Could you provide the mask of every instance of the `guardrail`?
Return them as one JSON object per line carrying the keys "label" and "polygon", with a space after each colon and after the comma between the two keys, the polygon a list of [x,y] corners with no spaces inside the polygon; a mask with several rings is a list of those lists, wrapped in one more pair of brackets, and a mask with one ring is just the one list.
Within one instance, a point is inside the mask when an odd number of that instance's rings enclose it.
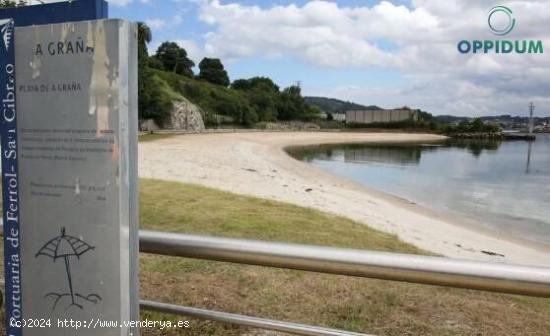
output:
{"label": "guardrail", "polygon": [[306,325],[265,319],[202,309],[187,307],[155,302],[145,301],[141,301],[140,305],[142,309],[155,311],[179,315],[183,315],[214,321],[222,322],[257,328],[282,332],[298,335],[313,336],[374,336],[372,335],[343,331],[332,329]]}
{"label": "guardrail", "polygon": [[[550,298],[550,268],[460,260],[437,257],[368,251],[305,245],[277,243],[261,241],[210,237],[151,231],[140,231],[140,252],[170,256],[299,270],[414,283],[480,290],[537,297]],[[141,309],[189,316],[204,319],[300,335],[345,336],[369,335],[325,328],[195,308],[141,300]]]}
{"label": "guardrail", "polygon": [[[490,263],[425,256],[356,250],[249,240],[211,237],[151,231],[140,231],[140,252],[189,258],[317,272],[442,286],[550,298],[550,268]],[[147,303],[142,308],[177,314],[190,315],[200,318],[302,335],[366,335],[335,330],[243,316],[156,303]]]}
{"label": "guardrail", "polygon": [[140,251],[147,253],[264,266],[379,279],[489,291],[512,294],[550,298],[550,268],[535,267],[452,259],[448,258],[335,248],[238,239],[208,237],[162,232],[140,231]]}

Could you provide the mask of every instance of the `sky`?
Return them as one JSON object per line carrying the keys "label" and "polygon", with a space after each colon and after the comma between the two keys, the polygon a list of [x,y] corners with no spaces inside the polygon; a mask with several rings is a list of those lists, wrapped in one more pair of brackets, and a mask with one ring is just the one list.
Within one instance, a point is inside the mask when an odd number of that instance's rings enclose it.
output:
{"label": "sky", "polygon": [[[546,49],[550,47],[550,2],[546,0],[456,0],[452,1],[432,0],[345,0],[341,1],[305,0],[110,0],[110,17],[146,22],[152,28],[153,40],[149,46],[151,54],[164,41],[177,41],[198,65],[203,56],[221,58],[232,80],[257,76],[269,76],[282,88],[299,82],[305,95],[330,97],[389,108],[408,106],[425,110],[434,114],[448,114],[466,116],[496,115],[500,114],[527,115],[529,102],[533,101],[537,107],[536,115],[550,116],[550,49],[543,54],[462,54],[456,49],[460,40],[494,40],[503,38],[492,33],[487,22],[490,9],[500,4],[511,8],[517,25],[505,40],[542,40]],[[503,24],[505,20],[497,15],[495,25]]]}

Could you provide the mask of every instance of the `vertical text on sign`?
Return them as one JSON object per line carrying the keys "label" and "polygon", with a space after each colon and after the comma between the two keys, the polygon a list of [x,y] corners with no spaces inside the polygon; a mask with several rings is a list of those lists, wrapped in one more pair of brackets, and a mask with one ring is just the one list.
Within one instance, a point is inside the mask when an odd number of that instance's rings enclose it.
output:
{"label": "vertical text on sign", "polygon": [[21,336],[22,301],[21,284],[19,210],[19,188],[17,138],[17,121],[15,67],[14,38],[14,21],[10,19],[0,21],[1,44],[0,51],[0,95],[2,99],[2,113],[0,129],[0,133],[2,156],[3,216],[4,234],[5,299],[6,325],[6,333],[10,336]]}

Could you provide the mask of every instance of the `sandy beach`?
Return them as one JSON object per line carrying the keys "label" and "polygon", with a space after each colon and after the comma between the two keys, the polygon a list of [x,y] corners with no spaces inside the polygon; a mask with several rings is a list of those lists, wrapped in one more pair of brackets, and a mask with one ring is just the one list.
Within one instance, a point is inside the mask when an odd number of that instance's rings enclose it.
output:
{"label": "sandy beach", "polygon": [[197,134],[179,136],[139,144],[139,177],[193,183],[228,191],[296,204],[347,217],[379,230],[397,235],[402,240],[429,251],[446,256],[456,258],[550,266],[550,251],[502,236],[495,232],[488,232],[466,224],[459,218],[451,218],[446,215],[429,210],[402,199],[376,191],[291,158],[284,150],[287,146],[341,143],[437,141],[443,137],[423,134],[303,132],[281,133],[252,132],[248,133]]}

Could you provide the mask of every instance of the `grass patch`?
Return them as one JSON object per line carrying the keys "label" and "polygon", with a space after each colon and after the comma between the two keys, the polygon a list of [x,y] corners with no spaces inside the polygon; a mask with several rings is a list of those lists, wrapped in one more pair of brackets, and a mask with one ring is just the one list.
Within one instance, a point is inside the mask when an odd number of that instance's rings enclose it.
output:
{"label": "grass patch", "polygon": [[138,137],[138,141],[141,142],[147,142],[152,141],[169,138],[175,136],[175,134],[165,134],[151,133],[148,133],[144,134],[140,134]]}
{"label": "grass patch", "polygon": [[417,248],[399,241],[395,236],[380,232],[345,218],[289,204],[233,194],[228,192],[218,191],[200,186],[152,180],[141,180],[141,228],[238,238],[255,239],[365,249],[419,253]]}
{"label": "grass patch", "polygon": [[[546,300],[430,286],[425,286],[287,270],[141,254],[141,292],[143,298],[184,305],[344,329],[352,331],[388,335],[546,335],[550,327],[550,301]],[[410,253],[423,253],[416,248],[400,241],[394,236],[379,232],[345,218],[287,204],[237,195],[197,186],[152,180],[141,180],[141,228],[147,229],[229,237],[256,239]],[[205,321],[191,320],[191,329],[166,331],[144,330],[143,335],[265,335],[240,327]],[[144,312],[143,317],[176,319],[185,318]]]}

